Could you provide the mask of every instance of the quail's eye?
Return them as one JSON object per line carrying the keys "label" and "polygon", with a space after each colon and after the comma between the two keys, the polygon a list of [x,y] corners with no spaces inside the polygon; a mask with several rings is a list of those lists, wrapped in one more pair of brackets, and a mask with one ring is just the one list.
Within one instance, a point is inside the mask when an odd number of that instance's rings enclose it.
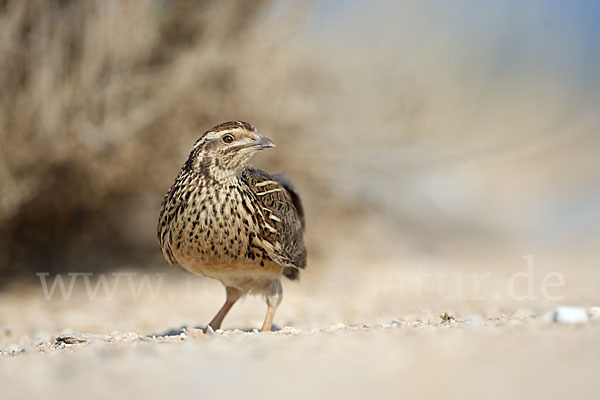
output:
{"label": "quail's eye", "polygon": [[228,134],[222,137],[222,141],[227,144],[229,144],[233,142],[234,141],[234,137],[232,135]]}

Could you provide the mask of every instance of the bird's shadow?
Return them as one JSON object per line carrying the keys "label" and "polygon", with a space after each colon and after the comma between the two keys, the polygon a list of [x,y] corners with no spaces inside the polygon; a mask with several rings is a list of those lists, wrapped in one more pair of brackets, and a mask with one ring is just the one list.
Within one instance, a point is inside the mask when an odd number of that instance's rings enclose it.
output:
{"label": "bird's shadow", "polygon": [[[181,327],[177,328],[171,328],[165,331],[157,333],[150,334],[146,336],[153,337],[157,337],[178,336],[183,333],[185,334],[189,329],[194,329],[201,330],[205,333],[209,332],[208,331],[208,326],[197,325],[199,326],[182,325]],[[233,327],[222,331],[231,331],[238,330],[246,333],[250,333],[254,332],[256,328],[237,328]],[[271,332],[276,332],[281,330],[281,328],[274,324],[272,326]]]}

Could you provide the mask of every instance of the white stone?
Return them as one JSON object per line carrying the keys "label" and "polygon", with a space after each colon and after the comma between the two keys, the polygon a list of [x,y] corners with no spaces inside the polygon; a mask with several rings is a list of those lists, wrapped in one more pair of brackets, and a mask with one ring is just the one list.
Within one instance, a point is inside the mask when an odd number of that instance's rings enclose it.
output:
{"label": "white stone", "polygon": [[586,310],[582,307],[561,306],[556,309],[553,314],[553,320],[554,322],[571,324],[584,323],[588,321],[588,316]]}

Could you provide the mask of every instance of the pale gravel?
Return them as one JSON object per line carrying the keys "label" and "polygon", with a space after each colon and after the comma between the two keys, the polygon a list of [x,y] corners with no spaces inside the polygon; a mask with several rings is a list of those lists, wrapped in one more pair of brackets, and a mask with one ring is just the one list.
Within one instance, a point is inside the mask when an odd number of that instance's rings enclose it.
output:
{"label": "pale gravel", "polygon": [[[313,264],[300,283],[284,283],[285,297],[274,321],[282,329],[271,333],[258,332],[265,308],[261,299],[248,299],[235,306],[221,331],[205,333],[197,328],[209,319],[223,301],[223,289],[216,283],[170,269],[158,296],[143,294],[135,301],[122,290],[112,299],[87,300],[83,285],[77,286],[71,300],[44,300],[39,287],[12,287],[0,293],[0,398],[5,399],[42,398],[78,399],[83,398],[284,398],[461,398],[472,399],[541,398],[600,398],[597,373],[600,368],[600,294],[597,289],[600,275],[597,268],[561,269],[560,257],[541,258],[535,274],[541,275],[547,271],[563,271],[567,284],[560,292],[564,297],[558,302],[539,297],[532,301],[493,297],[512,274],[525,268],[521,260],[493,266],[475,260],[461,264],[461,273],[491,270],[494,275],[482,288],[483,299],[436,297],[433,280],[419,297],[410,291],[396,290],[399,280],[393,277],[398,270],[409,271],[417,264],[430,271],[444,271],[442,260],[422,259],[370,261],[369,269],[357,269],[363,260],[327,260],[328,270]],[[584,324],[554,323],[553,315],[558,306],[582,306],[590,318]],[[147,270],[151,274],[165,271],[160,268]]]}

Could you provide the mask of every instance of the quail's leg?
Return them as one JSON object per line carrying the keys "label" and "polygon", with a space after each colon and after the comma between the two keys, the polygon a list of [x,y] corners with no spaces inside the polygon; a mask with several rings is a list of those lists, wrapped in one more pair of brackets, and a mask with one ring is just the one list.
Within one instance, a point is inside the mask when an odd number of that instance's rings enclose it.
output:
{"label": "quail's leg", "polygon": [[282,298],[282,289],[281,284],[279,280],[273,282],[272,286],[269,288],[269,292],[265,296],[268,307],[264,322],[261,329],[262,332],[267,332],[271,331],[273,319],[277,308],[281,302]]}
{"label": "quail's leg", "polygon": [[220,329],[223,320],[231,308],[235,303],[242,295],[242,293],[240,290],[230,287],[226,287],[226,300],[224,304],[208,325],[214,330]]}
{"label": "quail's leg", "polygon": [[268,306],[268,307],[265,319],[261,329],[262,332],[270,332],[271,330],[273,320],[276,309],[276,307],[269,305]]}

